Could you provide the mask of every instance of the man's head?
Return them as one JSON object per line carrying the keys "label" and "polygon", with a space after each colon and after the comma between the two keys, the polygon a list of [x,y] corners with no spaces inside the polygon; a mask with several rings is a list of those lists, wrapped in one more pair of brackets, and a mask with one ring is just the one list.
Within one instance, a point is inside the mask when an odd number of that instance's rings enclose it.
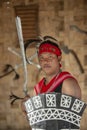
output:
{"label": "man's head", "polygon": [[61,63],[60,65],[61,57],[62,53],[61,50],[57,44],[49,40],[45,40],[47,41],[42,42],[39,47],[38,54],[39,62],[41,67],[44,71],[45,72],[47,73],[45,74],[56,74],[54,73],[59,72],[60,68]]}

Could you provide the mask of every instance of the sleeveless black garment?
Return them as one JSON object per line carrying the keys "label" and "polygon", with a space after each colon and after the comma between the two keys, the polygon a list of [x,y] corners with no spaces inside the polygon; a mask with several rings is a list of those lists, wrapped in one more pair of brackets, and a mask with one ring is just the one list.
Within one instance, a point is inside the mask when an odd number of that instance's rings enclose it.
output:
{"label": "sleeveless black garment", "polygon": [[59,93],[63,92],[62,91],[62,86],[63,82],[57,87],[56,88],[54,91],[54,92]]}

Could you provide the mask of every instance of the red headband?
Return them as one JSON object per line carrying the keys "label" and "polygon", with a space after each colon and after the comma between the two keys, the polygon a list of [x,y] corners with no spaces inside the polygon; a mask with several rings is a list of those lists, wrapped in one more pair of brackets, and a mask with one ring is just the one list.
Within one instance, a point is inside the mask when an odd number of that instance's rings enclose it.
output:
{"label": "red headband", "polygon": [[39,50],[38,56],[39,55],[45,52],[50,52],[56,54],[58,56],[60,56],[62,54],[61,50],[57,47],[51,44],[47,43],[40,45]]}

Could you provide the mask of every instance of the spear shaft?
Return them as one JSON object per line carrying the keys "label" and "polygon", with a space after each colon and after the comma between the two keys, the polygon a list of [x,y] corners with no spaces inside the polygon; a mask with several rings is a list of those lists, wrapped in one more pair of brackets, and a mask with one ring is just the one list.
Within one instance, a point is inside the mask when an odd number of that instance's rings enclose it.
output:
{"label": "spear shaft", "polygon": [[20,47],[21,51],[21,55],[23,63],[24,71],[24,83],[23,90],[25,94],[26,97],[28,91],[27,88],[27,78],[28,80],[27,75],[27,65],[25,55],[24,45],[23,38],[22,30],[21,21],[20,17],[17,16],[16,20],[16,24],[18,36]]}

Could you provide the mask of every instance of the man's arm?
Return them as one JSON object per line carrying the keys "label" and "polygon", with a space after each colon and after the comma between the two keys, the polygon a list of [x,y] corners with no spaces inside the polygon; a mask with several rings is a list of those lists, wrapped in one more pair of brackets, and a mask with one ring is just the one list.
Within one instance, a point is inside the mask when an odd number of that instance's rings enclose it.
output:
{"label": "man's arm", "polygon": [[81,91],[80,87],[78,83],[75,79],[69,78],[65,80],[64,80],[62,88],[62,93],[70,95],[75,97],[81,99]]}

